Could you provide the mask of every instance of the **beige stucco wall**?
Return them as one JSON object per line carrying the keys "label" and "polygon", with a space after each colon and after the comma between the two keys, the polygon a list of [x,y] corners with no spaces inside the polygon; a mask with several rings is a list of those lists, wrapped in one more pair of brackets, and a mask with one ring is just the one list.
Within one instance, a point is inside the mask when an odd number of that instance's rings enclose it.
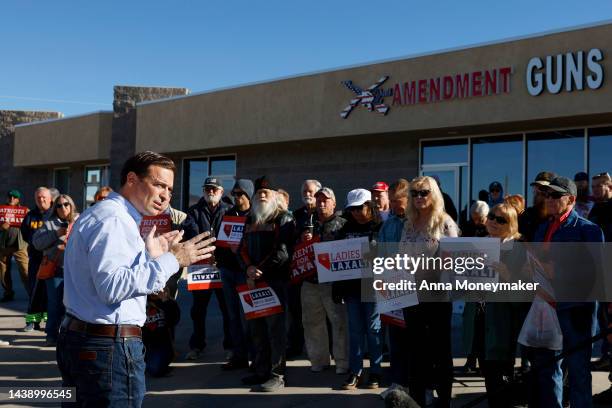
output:
{"label": "beige stucco wall", "polygon": [[[497,44],[318,74],[196,95],[168,101],[138,105],[138,118],[136,150],[149,149],[162,152],[182,152],[265,143],[314,139],[363,134],[378,134],[398,132],[445,136],[480,127],[489,131],[525,130],[530,123],[553,128],[562,124],[566,126],[586,122],[585,118],[604,121],[612,116],[612,87],[609,77],[612,73],[612,24]],[[363,87],[371,86],[382,74],[391,76],[383,88],[407,81],[488,69],[512,65],[511,92],[507,94],[398,107],[392,106],[387,116],[369,112],[362,107],[357,108],[347,120],[338,115],[354,95],[339,82],[348,79]],[[530,58],[582,50],[586,52],[596,47],[603,51],[604,85],[599,89],[530,96],[525,85],[525,69]],[[393,98],[387,97],[384,103],[391,104]],[[507,124],[516,123],[517,130]]]}
{"label": "beige stucco wall", "polygon": [[91,114],[70,118],[49,121],[33,125],[19,126],[15,128],[14,166],[33,166],[56,165],[97,161],[109,161],[112,126],[112,112],[99,112]]}

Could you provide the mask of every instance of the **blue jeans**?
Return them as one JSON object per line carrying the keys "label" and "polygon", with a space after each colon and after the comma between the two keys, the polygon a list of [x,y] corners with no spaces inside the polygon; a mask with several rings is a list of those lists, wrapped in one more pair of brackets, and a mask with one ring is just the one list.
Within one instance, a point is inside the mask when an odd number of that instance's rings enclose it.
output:
{"label": "blue jeans", "polygon": [[234,359],[248,359],[248,354],[246,320],[245,320],[240,301],[236,287],[246,283],[246,277],[244,272],[232,270],[226,268],[220,267],[221,273],[221,277],[223,284],[223,292],[225,299],[229,321],[229,329],[233,347]]}
{"label": "blue jeans", "polygon": [[44,284],[46,285],[47,299],[47,306],[48,318],[45,329],[47,340],[51,340],[55,341],[57,339],[61,322],[65,313],[65,308],[63,304],[64,280],[62,276],[45,279]]}
{"label": "blue jeans", "polygon": [[160,377],[169,372],[169,366],[173,360],[174,356],[174,349],[171,344],[166,345],[161,345],[147,346],[145,356],[146,372],[152,376],[156,377]]}
{"label": "blue jeans", "polygon": [[62,377],[62,387],[76,387],[76,403],[70,403],[62,405],[69,407],[124,407],[137,408],[141,407],[145,392],[145,371],[144,348],[141,338],[136,337],[124,338],[115,338],[90,336],[66,330],[62,328],[58,337],[57,352],[57,361]]}
{"label": "blue jeans", "polygon": [[[530,349],[531,359],[536,378],[537,384],[533,384],[531,400],[532,405],[553,408],[562,406],[562,390],[563,378],[561,366],[562,361],[557,361],[551,365],[550,360],[560,353],[544,349]],[[571,408],[587,408],[592,407],[592,379],[590,369],[590,361],[592,353],[592,345],[588,344],[587,346],[577,350],[565,358],[564,363],[567,368],[568,374],[570,394],[569,394]],[[595,303],[559,310],[557,314],[563,336],[563,349],[568,350],[580,343],[589,340],[594,334]]]}
{"label": "blue jeans", "polygon": [[382,339],[380,315],[376,310],[376,304],[372,302],[362,302],[359,297],[346,297],[348,317],[349,335],[349,367],[352,373],[360,375],[363,369],[364,337],[367,338],[368,350],[370,357],[370,372],[374,374],[381,374],[381,368],[383,343]]}

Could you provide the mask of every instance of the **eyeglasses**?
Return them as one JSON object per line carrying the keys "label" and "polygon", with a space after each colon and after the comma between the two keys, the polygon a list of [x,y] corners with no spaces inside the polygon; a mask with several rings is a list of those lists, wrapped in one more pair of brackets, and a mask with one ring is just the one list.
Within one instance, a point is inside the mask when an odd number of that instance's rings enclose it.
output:
{"label": "eyeglasses", "polygon": [[351,207],[348,209],[350,212],[361,211],[362,211],[362,210],[364,206],[362,205],[358,206],[355,206]]}
{"label": "eyeglasses", "polygon": [[232,191],[231,194],[231,196],[238,198],[239,197],[244,196],[247,194],[241,191]]}
{"label": "eyeglasses", "polygon": [[56,204],[56,208],[58,208],[58,209],[63,207],[67,208],[72,206],[71,205],[69,202],[65,202],[63,203],[58,203]]}
{"label": "eyeglasses", "polygon": [[211,191],[215,192],[220,188],[213,186],[204,186],[203,189],[205,191]]}
{"label": "eyeglasses", "polygon": [[410,193],[411,197],[415,198],[418,197],[424,198],[428,196],[430,194],[431,190],[410,190]]}
{"label": "eyeglasses", "polygon": [[496,216],[493,214],[490,213],[487,215],[487,219],[491,221],[495,221],[497,223],[501,225],[504,225],[508,223],[508,221],[504,218],[500,216]]}
{"label": "eyeglasses", "polygon": [[568,195],[567,193],[554,191],[550,191],[548,192],[544,192],[543,194],[546,198],[555,199],[555,200],[559,199],[564,196]]}

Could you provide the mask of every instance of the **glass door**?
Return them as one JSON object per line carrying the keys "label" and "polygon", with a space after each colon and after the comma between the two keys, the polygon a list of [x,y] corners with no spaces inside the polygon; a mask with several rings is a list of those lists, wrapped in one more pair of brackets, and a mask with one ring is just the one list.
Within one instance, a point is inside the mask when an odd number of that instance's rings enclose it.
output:
{"label": "glass door", "polygon": [[446,208],[446,210],[458,223],[458,218],[462,209],[462,166],[460,165],[423,165],[421,168],[421,176],[428,176],[438,179],[441,190],[451,199],[455,210],[454,213],[450,208]]}

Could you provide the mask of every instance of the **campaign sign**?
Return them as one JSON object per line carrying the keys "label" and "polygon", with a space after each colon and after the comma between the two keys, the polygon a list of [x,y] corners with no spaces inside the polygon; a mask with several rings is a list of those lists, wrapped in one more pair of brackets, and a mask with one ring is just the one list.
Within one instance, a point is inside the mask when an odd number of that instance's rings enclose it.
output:
{"label": "campaign sign", "polygon": [[382,323],[389,325],[393,325],[402,328],[406,328],[406,324],[404,319],[403,312],[401,309],[396,310],[380,314],[380,318]]}
{"label": "campaign sign", "polygon": [[169,214],[162,214],[155,216],[143,216],[140,226],[140,233],[143,239],[148,235],[154,226],[156,226],[156,232],[155,236],[158,236],[167,233],[171,231],[172,225],[171,218]]}
{"label": "campaign sign", "polygon": [[220,274],[220,270],[214,265],[203,263],[198,263],[188,267],[187,284],[188,291],[201,290],[205,290],[222,288],[223,285]]}
{"label": "campaign sign", "polygon": [[[452,259],[454,266],[454,270],[450,272],[449,281],[454,282],[464,281],[471,282],[496,283],[499,281],[499,277],[495,270],[492,268],[491,264],[500,261],[501,242],[499,238],[461,237],[457,238],[451,237],[443,237],[440,241],[440,255],[446,264]],[[483,264],[483,268],[478,266]]]}
{"label": "campaign sign", "polygon": [[246,217],[234,216],[224,216],[215,245],[219,247],[232,248],[237,248],[239,244],[243,234]]}
{"label": "campaign sign", "polygon": [[[383,288],[375,290],[375,294],[377,306],[377,310],[381,313],[389,312],[400,309],[417,305],[419,303],[416,288],[416,282],[414,274],[411,274],[402,270],[391,269],[384,272],[381,281],[387,284],[401,284],[404,286],[400,289],[389,289]],[[407,287],[408,282],[412,282],[412,290]]]}
{"label": "campaign sign", "polygon": [[259,318],[281,313],[283,309],[278,297],[272,288],[264,282],[258,282],[255,289],[249,289],[247,284],[236,287],[241,302],[246,320],[249,320]]}
{"label": "campaign sign", "polygon": [[23,206],[14,206],[2,205],[0,208],[0,224],[9,223],[11,227],[20,227],[28,211],[28,208]]}
{"label": "campaign sign", "polygon": [[310,241],[297,244],[294,248],[291,266],[291,282],[295,284],[300,282],[306,278],[314,275],[317,270],[315,265],[313,244],[320,241],[320,238],[317,236]]}
{"label": "campaign sign", "polygon": [[344,280],[357,279],[361,279],[367,271],[364,259],[365,252],[368,248],[368,237],[360,237],[351,239],[323,242],[314,244],[315,260],[315,265],[317,269],[318,279],[320,283]]}

